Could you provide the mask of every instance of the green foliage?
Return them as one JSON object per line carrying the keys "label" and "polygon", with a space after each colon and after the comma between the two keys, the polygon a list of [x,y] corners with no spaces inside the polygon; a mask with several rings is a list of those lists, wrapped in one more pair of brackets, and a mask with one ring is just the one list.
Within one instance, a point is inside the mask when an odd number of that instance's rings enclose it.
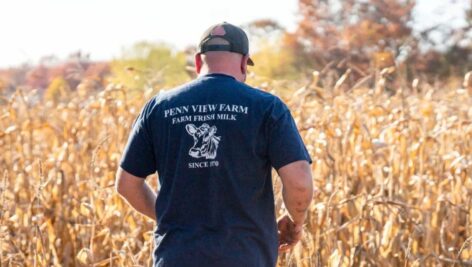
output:
{"label": "green foliage", "polygon": [[156,88],[165,86],[170,87],[180,84],[190,79],[185,70],[186,60],[184,52],[174,52],[168,45],[162,44],[157,44],[146,42],[141,42],[124,51],[121,58],[114,60],[111,64],[112,82],[119,83],[130,89]]}
{"label": "green foliage", "polygon": [[294,53],[289,49],[279,44],[281,42],[270,42],[267,40],[263,40],[258,44],[259,50],[258,52],[251,56],[255,62],[255,66],[251,68],[258,76],[262,76],[267,78],[280,79],[284,79],[295,80],[299,78],[301,73],[297,70],[295,66],[297,62]]}

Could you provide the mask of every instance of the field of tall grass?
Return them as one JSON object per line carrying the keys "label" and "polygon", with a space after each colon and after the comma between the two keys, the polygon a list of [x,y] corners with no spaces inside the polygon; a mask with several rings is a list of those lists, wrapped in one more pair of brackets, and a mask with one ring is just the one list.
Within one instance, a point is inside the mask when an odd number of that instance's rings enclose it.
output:
{"label": "field of tall grass", "polygon": [[[381,77],[371,89],[364,85],[345,87],[343,77],[332,83],[318,83],[319,74],[315,72],[313,80],[300,89],[277,91],[279,87],[300,87],[294,84],[265,81],[255,85],[280,95],[290,107],[313,160],[312,167],[316,189],[314,203],[310,210],[302,242],[292,251],[279,256],[279,266],[472,266],[472,91],[457,83],[446,86],[433,86],[425,82],[385,89],[386,82]],[[64,101],[57,103],[42,101],[37,91],[18,90],[12,94],[0,93],[0,238],[0,266],[149,266],[151,260],[153,223],[130,209],[114,191],[114,175],[131,125],[142,105],[156,90],[132,91],[111,83],[104,91],[85,94],[75,91]],[[274,176],[277,213],[284,213],[280,181]],[[156,187],[156,176],[147,180]]]}

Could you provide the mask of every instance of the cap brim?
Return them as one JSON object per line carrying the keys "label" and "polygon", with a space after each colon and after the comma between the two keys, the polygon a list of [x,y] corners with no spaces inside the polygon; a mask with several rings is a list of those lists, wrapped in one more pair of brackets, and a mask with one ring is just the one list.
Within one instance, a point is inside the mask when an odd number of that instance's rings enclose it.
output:
{"label": "cap brim", "polygon": [[253,60],[249,57],[247,63],[248,65],[253,66],[254,66],[254,64]]}

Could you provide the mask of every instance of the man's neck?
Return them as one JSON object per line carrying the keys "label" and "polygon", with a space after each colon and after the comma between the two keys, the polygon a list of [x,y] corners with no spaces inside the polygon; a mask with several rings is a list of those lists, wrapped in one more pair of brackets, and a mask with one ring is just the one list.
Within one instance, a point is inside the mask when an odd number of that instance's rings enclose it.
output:
{"label": "man's neck", "polygon": [[207,69],[205,68],[204,70],[203,68],[199,74],[199,76],[203,76],[209,74],[222,74],[234,77],[235,79],[239,81],[244,82],[244,79],[242,75],[240,73],[239,75],[237,74],[233,71],[225,69]]}

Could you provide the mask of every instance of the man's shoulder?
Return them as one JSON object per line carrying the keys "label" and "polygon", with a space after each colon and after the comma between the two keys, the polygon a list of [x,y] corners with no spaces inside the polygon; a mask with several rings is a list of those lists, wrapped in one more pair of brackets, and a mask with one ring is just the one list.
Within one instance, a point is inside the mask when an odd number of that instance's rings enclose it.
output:
{"label": "man's shoulder", "polygon": [[190,85],[193,81],[186,83],[174,88],[170,89],[164,89],[160,90],[157,94],[153,95],[150,99],[148,99],[144,106],[142,110],[142,113],[147,117],[156,112],[160,109],[161,106],[165,105],[166,102],[170,101],[184,91],[188,89]]}
{"label": "man's shoulder", "polygon": [[278,96],[271,93],[263,90],[257,87],[254,87],[248,84],[244,83],[240,83],[241,89],[240,91],[244,94],[251,98],[252,98],[262,105],[267,107],[272,106],[276,106],[276,107],[285,105],[284,103]]}
{"label": "man's shoulder", "polygon": [[253,96],[258,97],[266,99],[273,99],[277,98],[276,96],[257,87],[254,87],[246,83],[239,82],[240,85],[243,90],[247,90],[245,91],[249,94],[255,95]]}
{"label": "man's shoulder", "polygon": [[188,90],[197,85],[198,81],[197,80],[193,80],[186,83],[185,83],[173,88],[160,90],[158,94],[154,96],[156,104],[160,104],[164,102],[169,101]]}
{"label": "man's shoulder", "polygon": [[[173,88],[162,90],[156,95],[156,100],[158,103],[163,101],[167,101],[172,99],[181,94],[191,90],[192,89],[198,87],[205,87],[207,81],[198,78],[193,80]],[[242,82],[234,81],[234,85],[239,89],[241,89],[237,91],[250,97],[258,98],[262,100],[273,101],[280,101],[279,97],[275,95],[258,88]]]}
{"label": "man's shoulder", "polygon": [[[262,109],[266,112],[276,111],[281,109],[286,111],[287,107],[284,102],[276,95],[245,83],[234,80],[231,85],[228,91],[227,91],[238,95],[236,99],[257,104]],[[198,78],[173,88],[165,90],[161,90],[153,99],[154,105],[166,105],[175,101],[179,102],[180,100],[195,96],[189,96],[195,93],[201,94],[198,89],[204,89],[207,81]],[[224,88],[216,88],[219,90]]]}

